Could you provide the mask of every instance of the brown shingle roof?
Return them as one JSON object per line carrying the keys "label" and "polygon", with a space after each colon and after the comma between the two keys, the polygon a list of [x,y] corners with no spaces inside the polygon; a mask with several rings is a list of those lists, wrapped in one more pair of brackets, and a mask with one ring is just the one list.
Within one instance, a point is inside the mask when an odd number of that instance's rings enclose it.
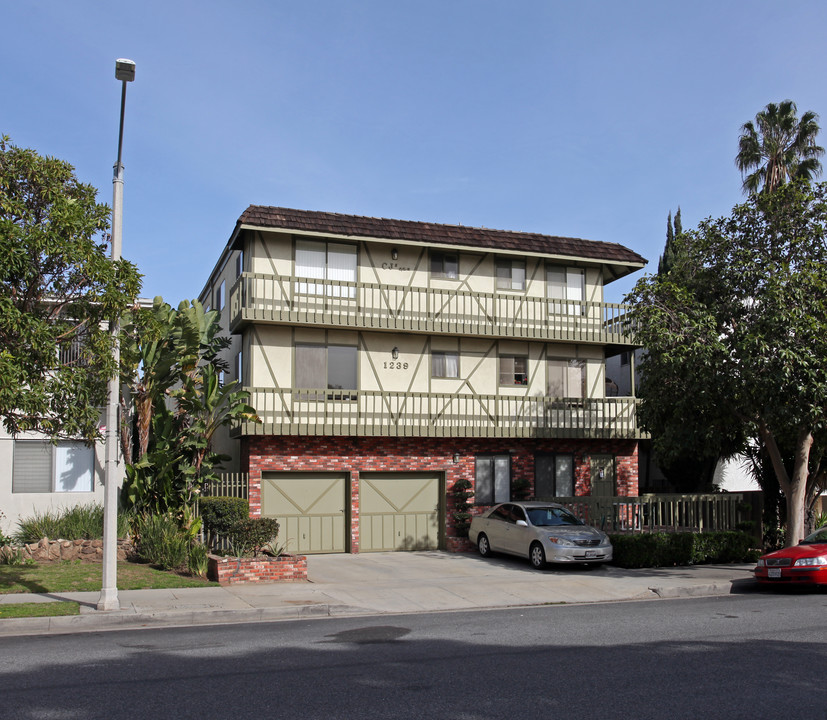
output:
{"label": "brown shingle roof", "polygon": [[274,228],[353,237],[367,237],[403,241],[463,246],[586,258],[626,264],[642,265],[647,262],[642,256],[620,244],[531,233],[497,230],[464,226],[357,216],[334,213],[298,210],[278,207],[250,205],[238,220],[239,224],[265,228]]}

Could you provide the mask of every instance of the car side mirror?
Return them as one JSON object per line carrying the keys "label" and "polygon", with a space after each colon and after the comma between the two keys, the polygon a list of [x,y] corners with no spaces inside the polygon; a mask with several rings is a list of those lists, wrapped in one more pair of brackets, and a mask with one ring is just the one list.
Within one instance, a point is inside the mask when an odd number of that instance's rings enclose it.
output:
{"label": "car side mirror", "polygon": [[516,522],[516,526],[521,527],[528,527],[527,521],[520,519],[519,518]]}

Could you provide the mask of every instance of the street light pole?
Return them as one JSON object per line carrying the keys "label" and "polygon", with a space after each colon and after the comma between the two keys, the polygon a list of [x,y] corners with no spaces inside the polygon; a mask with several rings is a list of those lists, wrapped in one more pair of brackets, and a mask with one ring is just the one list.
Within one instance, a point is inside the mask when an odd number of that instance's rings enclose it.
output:
{"label": "street light pole", "polygon": [[[110,318],[110,333],[112,338],[115,369],[108,382],[106,415],[103,553],[102,588],[96,609],[108,611],[120,609],[117,586],[117,517],[118,495],[118,410],[120,391],[119,366],[120,357],[119,334],[119,317]],[[111,241],[111,259],[113,263],[120,261],[122,242],[123,180],[122,146],[127,82],[133,81],[135,76],[135,63],[127,59],[117,59],[115,77],[122,82],[117,162],[114,166]]]}

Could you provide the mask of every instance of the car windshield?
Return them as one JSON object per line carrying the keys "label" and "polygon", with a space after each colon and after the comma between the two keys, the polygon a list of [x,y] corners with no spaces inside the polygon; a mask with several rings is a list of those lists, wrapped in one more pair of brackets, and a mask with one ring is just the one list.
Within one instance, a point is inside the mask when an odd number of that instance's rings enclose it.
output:
{"label": "car windshield", "polygon": [[827,526],[821,528],[814,533],[808,536],[801,541],[801,544],[827,544]]}
{"label": "car windshield", "polygon": [[583,523],[579,520],[569,511],[564,508],[556,507],[539,507],[537,508],[528,508],[527,512],[532,525],[539,526],[583,525]]}

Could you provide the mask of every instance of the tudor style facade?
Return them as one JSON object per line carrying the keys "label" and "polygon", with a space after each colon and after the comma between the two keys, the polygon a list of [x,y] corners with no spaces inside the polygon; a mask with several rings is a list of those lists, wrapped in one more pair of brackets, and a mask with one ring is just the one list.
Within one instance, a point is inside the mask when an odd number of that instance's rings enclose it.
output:
{"label": "tudor style facade", "polygon": [[240,470],[249,473],[251,513],[278,517],[290,550],[303,553],[463,547],[452,526],[452,487],[462,477],[473,483],[477,507],[520,496],[543,498],[590,494],[637,495],[637,430],[635,397],[614,397],[605,370],[606,358],[633,348],[624,306],[603,302],[604,284],[644,267],[644,258],[618,244],[524,233],[253,206],[244,211],[199,299],[221,313],[222,325],[232,334],[231,375],[249,391],[262,423],[236,425],[221,442]]}

